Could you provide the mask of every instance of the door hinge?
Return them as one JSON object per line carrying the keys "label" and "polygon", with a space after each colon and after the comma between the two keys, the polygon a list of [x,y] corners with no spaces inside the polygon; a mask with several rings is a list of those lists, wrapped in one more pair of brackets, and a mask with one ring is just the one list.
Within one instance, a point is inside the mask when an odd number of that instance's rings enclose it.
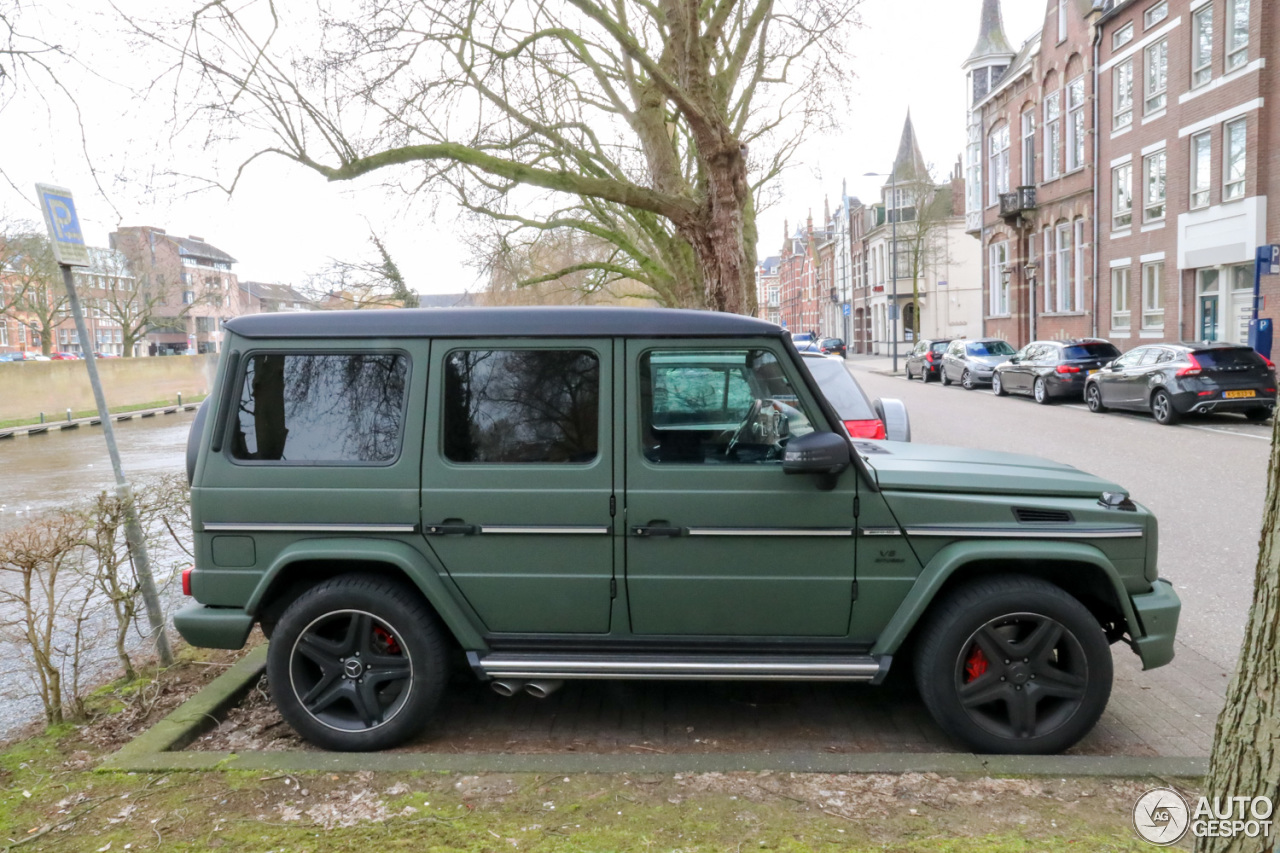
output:
{"label": "door hinge", "polygon": [[851,583],[851,600],[855,602],[858,598],[858,583],[856,580]]}
{"label": "door hinge", "polygon": [[614,517],[616,514],[616,496],[611,495],[609,499],[609,511],[610,517]]}
{"label": "door hinge", "polygon": [[859,496],[855,495],[853,502],[853,515],[856,519],[860,513],[860,500]]}
{"label": "door hinge", "polygon": [[616,598],[617,594],[617,587],[616,578],[610,578],[610,598],[612,599]]}

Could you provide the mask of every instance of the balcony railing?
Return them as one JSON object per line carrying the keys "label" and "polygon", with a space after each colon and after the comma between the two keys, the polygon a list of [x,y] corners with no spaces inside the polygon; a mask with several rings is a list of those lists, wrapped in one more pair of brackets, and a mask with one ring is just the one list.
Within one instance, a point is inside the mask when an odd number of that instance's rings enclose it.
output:
{"label": "balcony railing", "polygon": [[1016,188],[1011,192],[999,194],[1000,217],[1007,219],[1019,218],[1023,213],[1034,211],[1036,207],[1036,188],[1032,186],[1021,186]]}

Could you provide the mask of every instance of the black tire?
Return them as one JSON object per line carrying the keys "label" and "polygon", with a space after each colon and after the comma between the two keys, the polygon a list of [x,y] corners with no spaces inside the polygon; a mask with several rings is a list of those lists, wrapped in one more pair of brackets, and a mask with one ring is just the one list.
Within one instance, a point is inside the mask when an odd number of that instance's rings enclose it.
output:
{"label": "black tire", "polygon": [[1154,419],[1161,425],[1174,425],[1179,421],[1180,417],[1169,394],[1163,389],[1157,389],[1152,395],[1150,402],[1150,408]]}
{"label": "black tire", "polygon": [[997,371],[993,373],[992,382],[992,391],[994,395],[999,397],[1006,396],[1009,392],[1005,389],[1001,380],[1000,373]]}
{"label": "black tire", "polygon": [[944,387],[949,386],[953,383],[949,376],[944,365],[940,371],[940,377],[941,383]]}
{"label": "black tire", "polygon": [[1269,407],[1260,407],[1245,411],[1244,415],[1250,422],[1263,422],[1272,416],[1273,410]]}
{"label": "black tire", "polygon": [[1112,684],[1112,661],[1109,645],[1098,621],[1076,598],[1046,581],[1026,576],[996,575],[959,586],[934,607],[917,638],[915,669],[917,688],[932,716],[946,732],[979,753],[1042,754],[1061,752],[1076,743],[1092,729],[1107,706]]}
{"label": "black tire", "polygon": [[1045,379],[1042,377],[1037,377],[1034,382],[1033,387],[1033,397],[1037,403],[1044,405],[1049,405],[1052,401]]}
{"label": "black tire", "polygon": [[931,370],[928,366],[924,366],[921,370],[921,378],[923,383],[926,384],[930,383],[930,378],[932,374]]}
{"label": "black tire", "polygon": [[375,751],[395,746],[420,731],[436,710],[449,676],[444,634],[434,613],[415,590],[386,579],[351,574],[336,577],[307,590],[286,609],[276,625],[268,651],[267,673],[275,703],[286,721],[306,740],[325,749],[341,751]]}
{"label": "black tire", "polygon": [[974,390],[976,384],[973,379],[971,371],[965,369],[962,374],[960,384],[967,390]]}
{"label": "black tire", "polygon": [[1092,383],[1086,386],[1085,393],[1085,401],[1088,408],[1091,412],[1098,413],[1103,413],[1107,410],[1101,401],[1100,390],[1096,383]]}

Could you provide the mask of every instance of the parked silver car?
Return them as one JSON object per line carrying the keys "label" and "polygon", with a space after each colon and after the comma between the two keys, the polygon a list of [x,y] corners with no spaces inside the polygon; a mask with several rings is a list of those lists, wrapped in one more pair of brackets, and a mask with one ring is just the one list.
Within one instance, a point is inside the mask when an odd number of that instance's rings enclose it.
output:
{"label": "parked silver car", "polygon": [[990,384],[995,366],[1005,361],[1016,351],[1007,341],[997,338],[981,338],[977,339],[957,339],[952,341],[943,355],[940,377],[943,385],[949,385],[955,380],[965,388],[971,390],[979,384]]}

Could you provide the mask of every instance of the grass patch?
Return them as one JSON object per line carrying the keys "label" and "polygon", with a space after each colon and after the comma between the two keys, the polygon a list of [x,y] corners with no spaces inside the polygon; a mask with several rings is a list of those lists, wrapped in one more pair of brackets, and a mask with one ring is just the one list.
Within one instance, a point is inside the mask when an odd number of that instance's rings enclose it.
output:
{"label": "grass patch", "polygon": [[[120,414],[168,407],[177,405],[176,399],[153,401],[130,405],[109,407],[109,412],[113,414]],[[31,418],[0,420],[0,429],[14,427],[37,425],[41,423],[39,416]],[[71,416],[73,420],[92,417],[96,417],[98,413],[96,408],[87,410],[72,411]],[[46,423],[65,421],[66,415],[65,409],[61,412],[46,413]],[[183,404],[196,403],[203,401],[207,395],[199,394],[194,394],[190,396],[183,395]]]}

